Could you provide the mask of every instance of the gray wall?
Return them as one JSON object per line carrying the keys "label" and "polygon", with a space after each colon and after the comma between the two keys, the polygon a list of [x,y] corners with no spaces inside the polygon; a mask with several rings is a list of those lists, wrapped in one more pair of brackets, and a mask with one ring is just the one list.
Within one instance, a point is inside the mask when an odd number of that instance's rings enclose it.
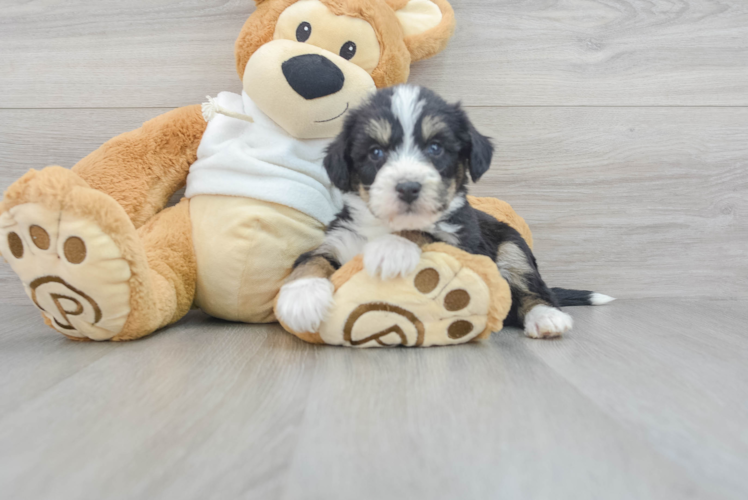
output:
{"label": "gray wall", "polygon": [[[551,285],[591,288],[623,298],[664,296],[725,298],[748,297],[748,4],[740,0],[707,1],[573,0],[564,1],[454,0],[458,23],[457,35],[445,53],[415,66],[411,82],[428,85],[451,100],[462,100],[481,130],[494,138],[498,149],[492,170],[473,193],[496,196],[509,201],[534,229],[537,257]],[[253,5],[249,0],[218,1],[84,0],[20,2],[4,2],[0,31],[0,184],[3,189],[28,169],[57,164],[69,167],[107,139],[171,108],[196,103],[223,90],[240,91],[233,58],[233,42]],[[0,267],[0,302],[27,303],[21,287],[5,264]]]}

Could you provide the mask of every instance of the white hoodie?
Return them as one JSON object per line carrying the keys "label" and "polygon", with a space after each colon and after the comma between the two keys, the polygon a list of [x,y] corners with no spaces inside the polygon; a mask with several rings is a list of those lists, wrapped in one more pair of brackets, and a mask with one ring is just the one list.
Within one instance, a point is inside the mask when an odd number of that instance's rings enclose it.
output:
{"label": "white hoodie", "polygon": [[323,166],[324,151],[332,139],[299,140],[291,136],[257,108],[245,92],[241,95],[223,91],[216,99],[219,105],[232,111],[251,116],[254,124],[219,114],[209,122],[196,155],[198,159],[191,167],[187,180],[186,197],[190,198],[200,195],[224,195],[245,197],[285,205],[308,215],[326,225],[330,223],[342,206],[341,194],[331,183]]}

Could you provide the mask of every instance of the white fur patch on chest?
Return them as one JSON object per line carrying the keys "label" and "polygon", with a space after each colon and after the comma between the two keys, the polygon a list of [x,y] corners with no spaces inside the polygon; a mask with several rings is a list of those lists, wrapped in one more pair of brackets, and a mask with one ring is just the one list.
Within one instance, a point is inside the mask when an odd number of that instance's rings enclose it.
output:
{"label": "white fur patch on chest", "polygon": [[[345,205],[348,209],[351,218],[327,233],[324,244],[323,249],[333,254],[341,264],[344,264],[363,252],[366,244],[397,232],[397,230],[391,227],[373,215],[364,201],[356,194],[348,193],[343,195]],[[459,245],[459,238],[458,234],[462,226],[445,221],[451,214],[463,207],[466,202],[465,198],[460,196],[454,199],[440,221],[421,230],[427,233],[432,234],[436,239],[455,246]]]}
{"label": "white fur patch on chest", "polygon": [[345,205],[348,209],[351,219],[342,223],[333,230],[328,231],[323,245],[323,249],[332,253],[340,263],[344,264],[363,252],[364,247],[368,242],[387,235],[392,232],[387,226],[374,216],[370,212],[364,201],[356,195],[349,193],[343,195]]}

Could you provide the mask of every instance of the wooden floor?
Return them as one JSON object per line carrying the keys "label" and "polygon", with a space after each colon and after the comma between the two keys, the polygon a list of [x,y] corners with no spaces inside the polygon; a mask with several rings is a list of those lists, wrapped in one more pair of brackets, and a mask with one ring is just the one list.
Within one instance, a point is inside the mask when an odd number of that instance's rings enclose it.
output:
{"label": "wooden floor", "polygon": [[481,344],[447,348],[364,351],[306,345],[274,326],[260,327],[226,323],[195,313],[172,328],[145,340],[124,344],[79,344],[66,341],[45,327],[32,307],[0,307],[0,483],[4,498],[276,499],[658,499],[745,499],[748,491],[748,341],[748,302],[645,299],[620,301],[606,308],[570,308],[577,328],[561,341],[536,341],[524,338],[518,329],[506,329]]}
{"label": "wooden floor", "polygon": [[[540,266],[551,285],[590,288],[624,299],[603,308],[571,308],[577,327],[561,341],[531,341],[509,328],[482,344],[431,350],[358,351],[305,345],[275,327],[224,323],[195,312],[171,329],[129,344],[77,344],[61,338],[45,327],[7,265],[0,265],[0,498],[23,499],[469,499],[748,499],[748,173],[748,2],[741,0],[452,0],[459,25],[447,52],[413,67],[412,80],[463,103],[480,130],[494,138],[497,148],[493,168],[473,192],[507,199],[533,228]],[[253,8],[251,0],[4,0],[0,20],[0,190],[30,169],[57,163],[68,168],[105,141],[175,107],[202,102],[205,95],[242,88],[234,68],[233,41]]]}

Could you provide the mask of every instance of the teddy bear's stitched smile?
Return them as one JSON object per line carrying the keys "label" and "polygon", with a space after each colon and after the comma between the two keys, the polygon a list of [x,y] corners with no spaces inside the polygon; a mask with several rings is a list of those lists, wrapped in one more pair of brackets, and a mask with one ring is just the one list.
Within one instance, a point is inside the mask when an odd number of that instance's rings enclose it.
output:
{"label": "teddy bear's stitched smile", "polygon": [[347,103],[345,108],[343,112],[333,118],[327,120],[315,121],[315,123],[327,123],[336,120],[341,117],[349,110],[350,104],[351,103]]}

